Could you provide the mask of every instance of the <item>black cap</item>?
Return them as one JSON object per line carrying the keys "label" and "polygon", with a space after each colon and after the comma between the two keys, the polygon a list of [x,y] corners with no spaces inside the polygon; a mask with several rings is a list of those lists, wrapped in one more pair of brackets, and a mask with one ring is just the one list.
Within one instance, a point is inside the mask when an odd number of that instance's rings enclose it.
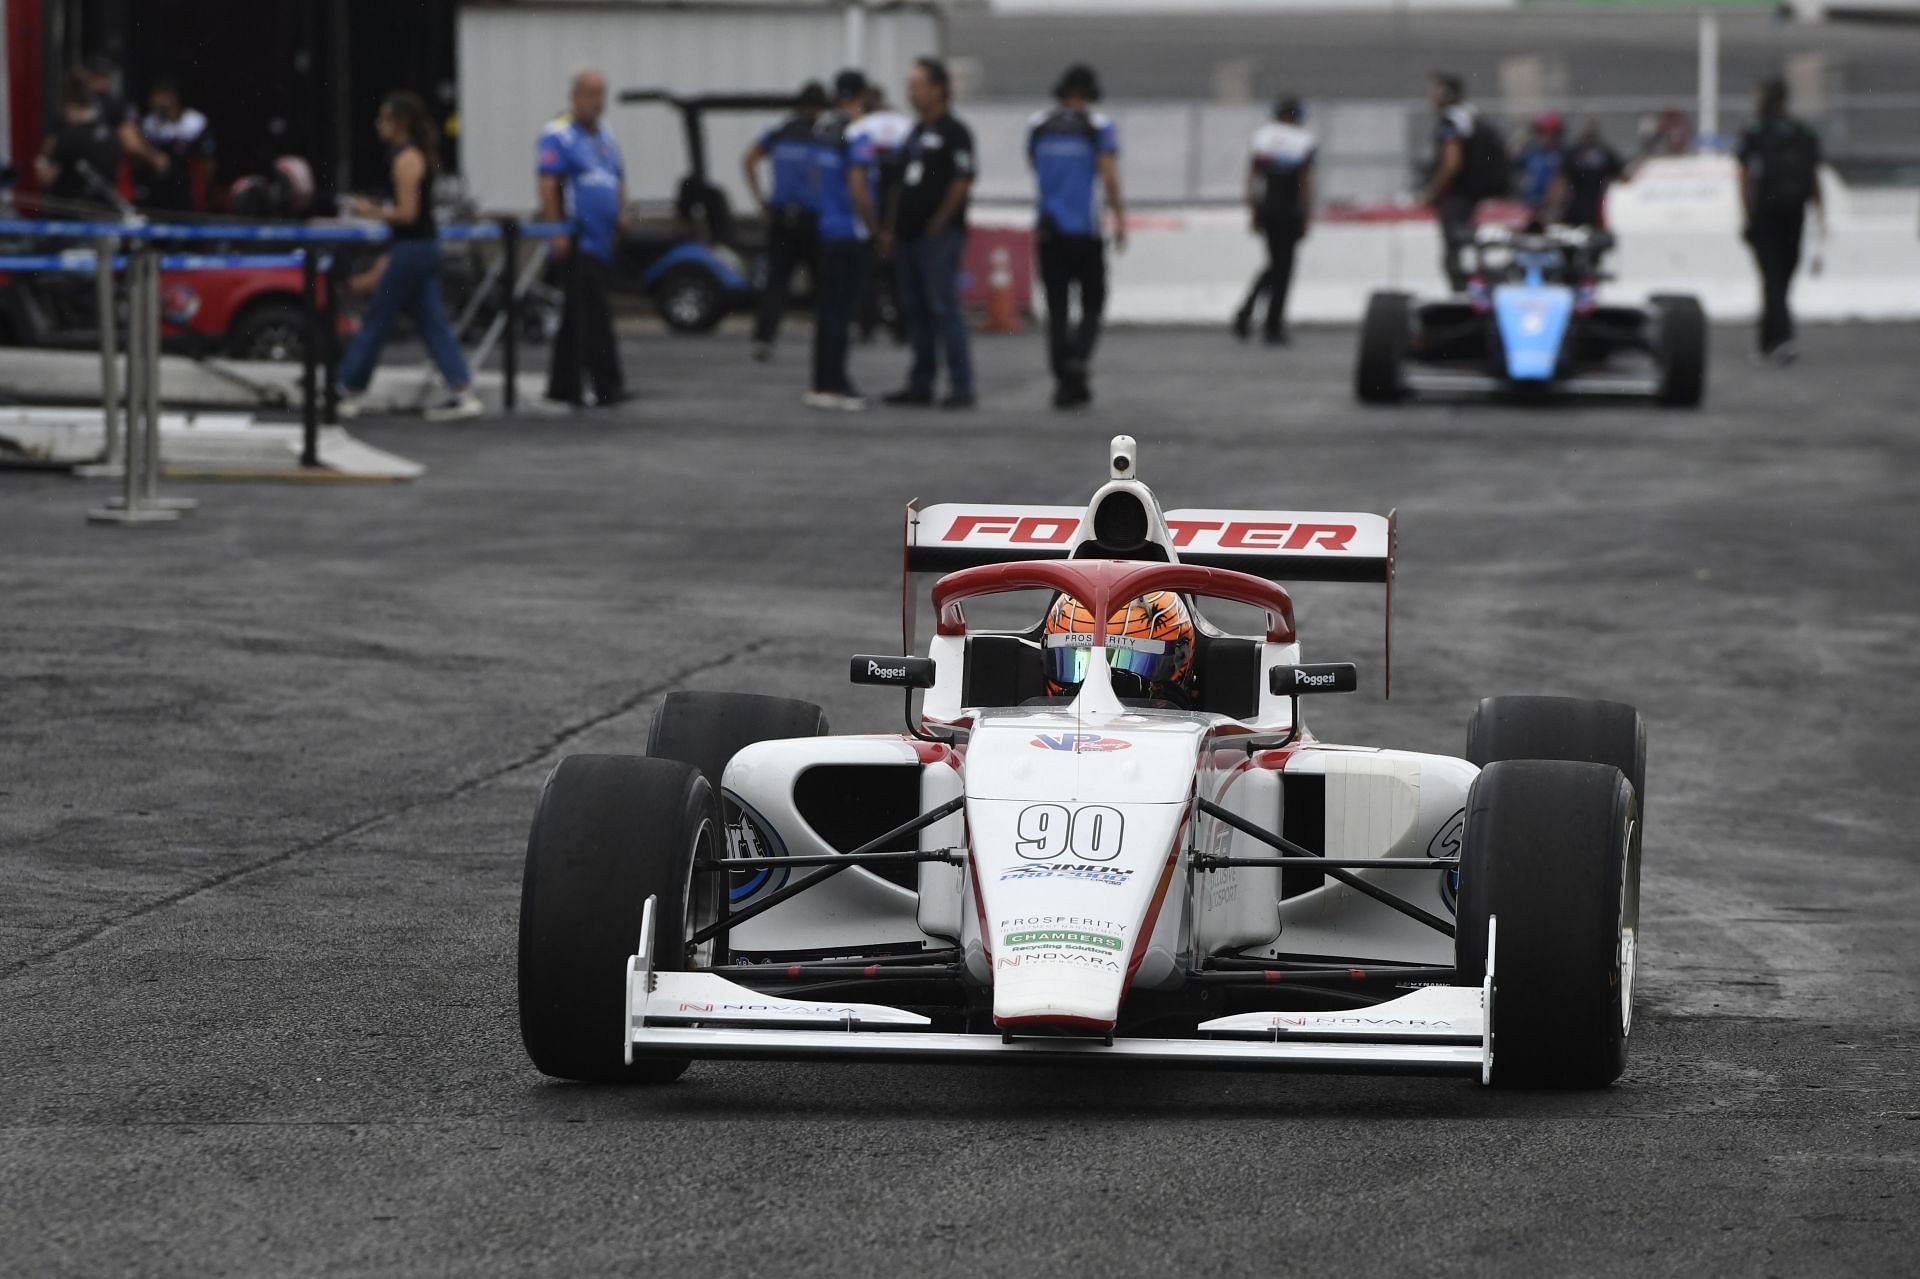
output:
{"label": "black cap", "polygon": [[864,96],[868,86],[867,77],[859,70],[850,68],[840,71],[836,76],[834,82],[834,97],[836,101],[847,101]]}
{"label": "black cap", "polygon": [[1304,107],[1300,98],[1290,95],[1279,97],[1273,106],[1274,119],[1299,121],[1304,118]]}
{"label": "black cap", "polygon": [[1064,71],[1054,87],[1054,97],[1064,100],[1069,97],[1083,98],[1089,101],[1098,101],[1101,97],[1100,85],[1094,69],[1086,64],[1078,63],[1070,66]]}
{"label": "black cap", "polygon": [[817,80],[808,82],[802,86],[797,99],[797,106],[801,109],[826,109],[832,105],[823,84]]}

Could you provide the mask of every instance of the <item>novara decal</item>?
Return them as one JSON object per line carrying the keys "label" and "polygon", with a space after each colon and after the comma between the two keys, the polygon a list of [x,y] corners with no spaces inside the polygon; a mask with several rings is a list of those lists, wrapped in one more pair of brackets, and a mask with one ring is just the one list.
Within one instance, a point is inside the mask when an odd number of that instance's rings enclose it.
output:
{"label": "novara decal", "polygon": [[1030,744],[1035,748],[1074,753],[1105,753],[1131,749],[1132,743],[1122,739],[1106,738],[1099,734],[1077,733],[1042,734],[1033,738]]}
{"label": "novara decal", "polygon": [[1105,972],[1119,972],[1122,968],[1117,960],[1077,951],[1054,950],[1024,951],[1015,955],[997,957],[996,968],[1018,968],[1029,965],[1060,965],[1077,967]]}
{"label": "novara decal", "polygon": [[1323,1015],[1308,1016],[1275,1014],[1268,1019],[1275,1030],[1332,1028],[1353,1029],[1399,1028],[1440,1031],[1452,1030],[1453,1022],[1441,1020],[1376,1018],[1351,1016]]}

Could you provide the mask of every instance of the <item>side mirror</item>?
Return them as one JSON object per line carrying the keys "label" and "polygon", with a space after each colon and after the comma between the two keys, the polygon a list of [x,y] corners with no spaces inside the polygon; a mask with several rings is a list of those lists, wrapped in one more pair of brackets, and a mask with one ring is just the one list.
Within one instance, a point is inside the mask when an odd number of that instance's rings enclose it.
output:
{"label": "side mirror", "polygon": [[1272,693],[1279,696],[1297,697],[1308,693],[1357,692],[1358,684],[1357,667],[1352,663],[1322,663],[1314,664],[1277,666],[1269,669],[1269,686]]}
{"label": "side mirror", "polygon": [[910,690],[931,688],[934,684],[936,668],[933,659],[908,656],[854,655],[851,660],[850,681],[856,684],[885,686]]}

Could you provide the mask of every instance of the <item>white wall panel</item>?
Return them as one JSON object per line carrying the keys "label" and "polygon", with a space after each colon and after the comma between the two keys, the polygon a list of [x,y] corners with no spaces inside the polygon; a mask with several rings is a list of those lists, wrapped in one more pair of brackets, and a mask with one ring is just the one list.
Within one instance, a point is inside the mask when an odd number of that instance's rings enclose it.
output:
{"label": "white wall panel", "polygon": [[[838,9],[795,6],[795,11],[744,10],[724,5],[667,9],[633,6],[462,8],[458,26],[458,69],[462,166],[473,194],[486,210],[530,210],[535,203],[534,143],[543,125],[566,108],[568,82],[578,69],[590,66],[604,70],[614,93],[630,88],[662,88],[684,94],[731,91],[792,92],[807,78],[829,79],[844,63],[846,19]],[[669,198],[686,169],[679,116],[664,105],[614,105],[607,118],[626,155],[631,193],[636,199]],[[867,72],[884,84],[897,104],[903,97],[905,76],[914,57],[940,50],[941,25],[929,11],[904,10],[871,13],[866,17]],[[746,199],[737,160],[753,135],[772,120],[714,115],[708,128],[709,167],[738,206]]]}

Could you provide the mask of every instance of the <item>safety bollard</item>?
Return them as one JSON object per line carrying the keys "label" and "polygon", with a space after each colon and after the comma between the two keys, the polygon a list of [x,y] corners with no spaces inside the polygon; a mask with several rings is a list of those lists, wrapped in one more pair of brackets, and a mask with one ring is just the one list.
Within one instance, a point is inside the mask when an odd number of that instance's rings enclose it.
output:
{"label": "safety bollard", "polygon": [[499,221],[502,240],[503,268],[500,274],[500,287],[502,291],[502,311],[505,317],[502,351],[503,384],[502,401],[504,412],[513,412],[517,406],[519,299],[517,259],[520,231],[518,220],[508,217]]}
{"label": "safety bollard", "polygon": [[339,425],[339,399],[338,374],[340,355],[338,336],[341,278],[344,273],[341,255],[336,253],[326,258],[322,266],[320,278],[325,288],[321,309],[321,335],[322,371],[324,377],[322,421],[328,426]]}
{"label": "safety bollard", "polygon": [[130,245],[127,259],[128,317],[127,419],[124,434],[123,496],[87,513],[89,522],[129,525],[177,521],[184,507],[160,502],[153,496],[159,461],[157,370],[159,343],[159,295],[157,258],[146,244]]}
{"label": "safety bollard", "polygon": [[316,384],[317,362],[321,338],[317,291],[317,251],[310,243],[302,252],[302,304],[305,327],[302,356],[301,383],[303,437],[301,465],[308,468],[319,468],[318,446],[319,405]]}
{"label": "safety bollard", "polygon": [[103,236],[95,241],[96,263],[96,294],[101,340],[103,424],[104,442],[99,464],[102,470],[109,473],[122,449],[118,375],[116,287],[114,277],[114,262],[118,254],[118,238],[111,236]]}

